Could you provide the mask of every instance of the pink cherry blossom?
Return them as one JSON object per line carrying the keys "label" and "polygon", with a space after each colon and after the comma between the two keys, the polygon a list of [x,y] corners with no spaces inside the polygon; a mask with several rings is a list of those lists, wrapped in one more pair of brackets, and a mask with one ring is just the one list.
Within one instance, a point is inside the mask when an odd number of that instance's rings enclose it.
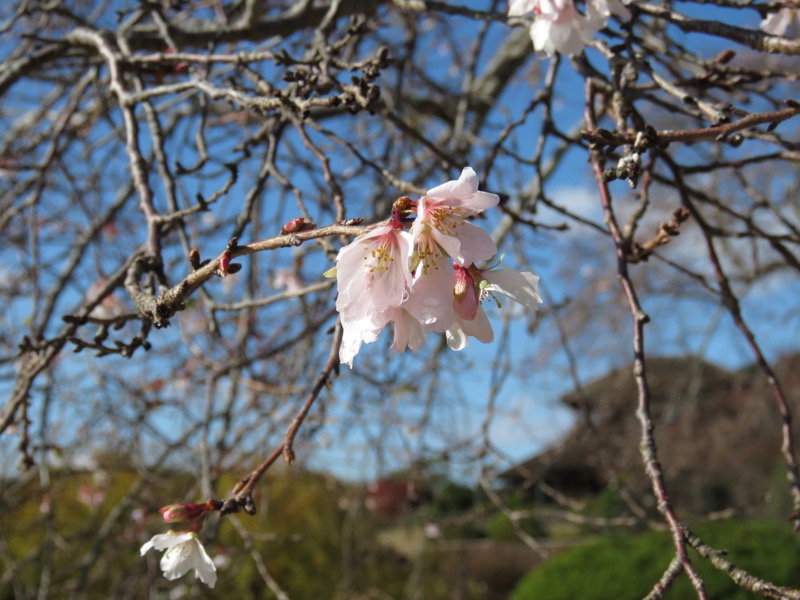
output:
{"label": "pink cherry blossom", "polygon": [[352,368],[353,360],[360,350],[362,344],[375,342],[388,323],[394,323],[394,337],[391,347],[398,352],[402,353],[408,348],[415,352],[424,346],[426,332],[421,323],[403,307],[394,307],[380,313],[350,319],[347,315],[340,315],[343,328],[343,338],[339,351],[340,363],[346,364]]}
{"label": "pink cherry blossom", "polygon": [[341,249],[338,254],[336,271],[339,294],[335,305],[340,314],[351,314],[358,318],[381,313],[392,307],[397,307],[407,298],[411,280],[411,273],[409,267],[409,259],[411,244],[411,236],[394,223],[372,230]]}
{"label": "pink cherry blossom", "polygon": [[450,181],[429,190],[417,204],[417,216],[410,229],[414,246],[413,259],[415,270],[411,293],[405,307],[412,316],[423,324],[428,331],[445,332],[455,320],[452,300],[453,288],[456,282],[450,260],[461,266],[469,266],[476,262],[492,258],[497,252],[497,246],[487,232],[466,219],[498,204],[499,196],[478,190],[478,179],[474,170],[467,166],[462,172],[458,180]]}
{"label": "pink cherry blossom", "polygon": [[[399,352],[419,350],[424,345],[426,333],[445,332],[449,347],[459,350],[465,346],[470,336],[487,343],[493,340],[492,327],[480,303],[489,293],[498,292],[534,309],[540,301],[536,287],[538,278],[529,273],[520,273],[507,269],[496,271],[481,271],[474,263],[492,258],[498,252],[494,240],[482,229],[467,219],[498,204],[499,196],[478,190],[478,178],[473,169],[466,167],[457,179],[432,188],[416,203],[405,197],[395,202],[391,223],[376,228],[341,249],[337,257],[336,274],[339,292],[336,304],[343,330],[339,354],[340,361],[351,366],[362,345],[376,341],[387,324],[394,324],[394,335],[391,347]],[[416,209],[417,214],[409,233],[404,232],[403,216]]]}
{"label": "pink cherry blossom", "polygon": [[530,27],[530,34],[535,50],[544,52],[549,56],[558,53],[573,55],[580,53],[585,45],[590,42],[599,27],[596,21],[576,11],[573,0],[511,0],[508,9],[509,16],[521,16],[532,13],[535,17],[534,21]]}
{"label": "pink cherry blossom", "polygon": [[467,221],[467,217],[475,215],[498,204],[500,198],[494,194],[478,191],[478,177],[473,169],[466,166],[458,180],[451,181],[431,189],[419,201],[417,207],[417,216],[411,228],[411,235],[423,274],[429,274],[430,270],[441,268],[441,259],[444,254],[448,255],[454,262],[463,266],[468,266],[478,261],[491,259],[496,253],[498,248],[490,236],[481,228]]}
{"label": "pink cherry blossom", "polygon": [[477,175],[471,167],[465,167],[458,180],[452,180],[426,191],[425,197],[441,206],[449,206],[462,209],[465,215],[473,215],[493,207],[499,203],[499,197],[495,194],[484,192],[478,190],[479,184]]}
{"label": "pink cherry blossom", "polygon": [[535,50],[544,52],[549,56],[558,53],[569,55],[579,54],[585,45],[589,44],[596,33],[605,26],[609,17],[613,14],[623,19],[630,19],[630,13],[625,6],[631,0],[588,0],[586,4],[586,15],[579,13],[572,0],[510,0],[508,7],[508,16],[518,16],[533,15],[534,20],[530,27],[530,34]]}
{"label": "pink cherry blossom", "polygon": [[538,4],[539,0],[509,0],[507,12],[509,16],[515,17],[524,15],[534,13],[538,10]]}
{"label": "pink cherry blossom", "polygon": [[409,260],[411,245],[411,235],[403,230],[399,218],[395,217],[390,224],[376,228],[341,249],[337,257],[336,275],[339,293],[336,303],[343,329],[343,339],[339,353],[341,362],[352,367],[352,361],[363,343],[374,342],[382,330],[392,318],[392,310],[397,308],[408,298],[411,279]]}

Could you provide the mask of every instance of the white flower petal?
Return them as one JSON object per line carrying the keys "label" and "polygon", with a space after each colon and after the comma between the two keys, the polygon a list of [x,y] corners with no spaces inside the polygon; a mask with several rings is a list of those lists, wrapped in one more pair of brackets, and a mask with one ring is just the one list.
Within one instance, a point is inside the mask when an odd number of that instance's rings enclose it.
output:
{"label": "white flower petal", "polygon": [[795,19],[800,20],[800,9],[792,8],[784,8],[775,12],[769,13],[767,17],[760,23],[760,29],[765,32],[777,36],[783,36],[789,28]]}
{"label": "white flower petal", "polygon": [[217,580],[216,567],[214,561],[210,558],[198,540],[199,552],[195,552],[192,557],[192,561],[196,577],[211,588],[215,586]]}
{"label": "white flower petal", "polygon": [[339,351],[340,363],[347,364],[351,369],[354,358],[358,353],[362,344],[375,342],[389,320],[389,316],[385,313],[369,313],[365,315],[349,313],[341,313],[340,318],[343,329],[343,336]]}
{"label": "white flower petal", "polygon": [[409,347],[414,353],[424,346],[425,340],[425,333],[420,322],[411,315],[404,308],[395,309],[394,320],[394,339],[391,347],[395,350],[402,353]]}
{"label": "white flower petal", "polygon": [[483,308],[479,308],[476,315],[475,319],[471,320],[462,320],[461,324],[466,335],[475,338],[483,343],[488,343],[492,342],[494,338],[492,326]]}
{"label": "white flower petal", "polygon": [[176,533],[171,531],[167,533],[155,535],[152,539],[143,545],[139,553],[143,555],[151,549],[166,550],[160,561],[160,566],[166,579],[173,580],[186,574],[189,570],[194,569],[196,577],[211,587],[214,587],[217,578],[215,565],[206,552],[202,544],[194,532]]}
{"label": "white flower petal", "polygon": [[422,274],[418,268],[419,275],[415,278],[409,298],[403,307],[429,331],[443,332],[455,321],[456,315],[453,306],[453,291],[456,281],[455,274],[450,264],[444,264],[440,268],[429,270],[427,274]]}
{"label": "white flower petal", "polygon": [[426,197],[438,200],[445,200],[451,198],[468,198],[478,190],[478,180],[477,175],[471,167],[465,167],[462,172],[458,180],[452,180],[435,187],[427,191]]}
{"label": "white flower petal", "polygon": [[178,544],[183,543],[195,536],[195,534],[190,532],[176,533],[171,531],[165,534],[157,534],[141,547],[140,552],[142,556],[148,551],[153,548],[160,550],[164,550],[172,547]]}
{"label": "white flower petal", "polygon": [[165,551],[161,559],[160,565],[165,577],[170,580],[176,579],[186,574],[192,567],[192,554],[194,550],[194,544],[190,542],[185,542],[174,546]]}
{"label": "white flower petal", "polygon": [[448,347],[452,350],[459,351],[466,347],[467,343],[467,336],[460,324],[461,323],[456,322],[445,332]]}
{"label": "white flower petal", "polygon": [[539,0],[536,18],[530,28],[530,34],[535,50],[544,52],[550,56],[556,53],[571,55],[579,54],[585,45],[590,43],[595,33],[601,28],[605,26],[606,18],[601,12],[607,12],[609,8],[606,2],[602,2],[600,7],[589,4],[588,17],[577,12],[571,0]]}
{"label": "white flower petal", "polygon": [[457,208],[466,209],[465,214],[476,214],[497,205],[499,201],[499,196],[486,192],[478,191],[479,184],[477,175],[471,167],[465,167],[458,180],[447,182],[429,190],[424,197],[432,204]]}
{"label": "white flower petal", "polygon": [[460,318],[445,332],[448,346],[451,350],[459,351],[466,347],[469,337],[474,337],[484,343],[489,343],[493,341],[494,337],[492,327],[484,310],[479,307],[475,320],[465,320]]}
{"label": "white flower petal", "polygon": [[[497,252],[497,247],[495,242],[487,232],[478,226],[468,222],[464,222],[458,226],[458,234],[457,239],[459,243],[457,250],[451,252],[451,248],[446,248],[453,261],[457,263],[461,266],[467,267],[480,261],[490,260]],[[444,248],[443,238],[448,237],[435,234],[436,239]]]}
{"label": "white flower petal", "polygon": [[537,8],[537,0],[510,0],[508,4],[508,16],[520,16],[531,13]]}
{"label": "white flower petal", "polygon": [[538,292],[538,285],[539,277],[530,272],[520,272],[513,269],[505,268],[504,269],[484,271],[481,275],[491,284],[485,287],[486,291],[498,292],[527,307],[536,309],[542,300]]}

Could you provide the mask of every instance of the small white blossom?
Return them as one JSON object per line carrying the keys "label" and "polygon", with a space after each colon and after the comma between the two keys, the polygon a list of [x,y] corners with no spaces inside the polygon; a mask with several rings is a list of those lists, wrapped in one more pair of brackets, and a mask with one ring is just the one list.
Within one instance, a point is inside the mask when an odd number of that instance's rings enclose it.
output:
{"label": "small white blossom", "polygon": [[763,19],[760,25],[760,29],[766,33],[777,36],[783,36],[793,27],[797,27],[800,23],[800,9],[796,8],[783,8],[777,11],[769,13],[767,17]]}
{"label": "small white blossom", "polygon": [[195,532],[186,532],[178,533],[170,531],[165,534],[156,535],[141,547],[140,553],[143,557],[150,549],[165,550],[160,562],[160,566],[166,578],[172,581],[186,574],[189,570],[194,569],[195,576],[211,588],[215,586],[217,578],[215,565],[206,552]]}
{"label": "small white blossom", "polygon": [[535,50],[543,52],[549,56],[559,53],[569,55],[579,54],[585,45],[590,42],[598,28],[594,20],[578,12],[575,8],[572,0],[511,0],[508,7],[508,16],[522,16],[530,14],[534,16],[534,20],[530,27],[530,34]]}
{"label": "small white blossom", "polygon": [[631,0],[586,0],[585,15],[576,9],[573,0],[509,0],[508,15],[514,17],[532,15],[534,19],[530,27],[530,34],[535,50],[551,56],[557,53],[568,55],[577,55],[591,42],[595,34],[606,25],[608,18],[613,14],[627,21],[631,15],[625,5]]}

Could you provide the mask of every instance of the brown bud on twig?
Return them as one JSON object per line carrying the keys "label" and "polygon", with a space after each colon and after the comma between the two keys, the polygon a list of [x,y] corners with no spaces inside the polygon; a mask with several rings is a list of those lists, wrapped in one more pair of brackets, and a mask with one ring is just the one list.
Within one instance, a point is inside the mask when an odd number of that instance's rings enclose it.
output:
{"label": "brown bud on twig", "polygon": [[199,269],[201,265],[201,261],[200,254],[198,249],[192,248],[189,254],[189,261],[192,268],[195,271]]}
{"label": "brown bud on twig", "polygon": [[671,220],[667,223],[661,223],[655,236],[650,240],[642,244],[634,244],[632,251],[628,258],[629,262],[633,263],[647,260],[654,250],[659,246],[669,243],[672,238],[680,235],[680,227],[690,216],[689,212],[686,208],[682,207],[675,210],[672,215]]}
{"label": "brown bud on twig", "polygon": [[718,64],[726,64],[732,60],[736,56],[736,52],[732,49],[728,49],[721,52],[715,56],[711,61]]}

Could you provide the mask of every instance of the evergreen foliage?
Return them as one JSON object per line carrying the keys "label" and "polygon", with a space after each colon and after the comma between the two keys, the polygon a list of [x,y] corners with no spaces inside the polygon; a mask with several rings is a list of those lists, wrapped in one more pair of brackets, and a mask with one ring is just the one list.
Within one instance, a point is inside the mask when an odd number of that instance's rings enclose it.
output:
{"label": "evergreen foliage", "polygon": [[[649,532],[638,536],[615,534],[571,549],[553,558],[527,575],[511,595],[511,600],[545,599],[550,600],[606,600],[610,598],[621,600],[643,598],[649,593],[674,556],[674,547],[668,532]],[[729,561],[755,575],[783,585],[797,587],[800,583],[800,543],[787,527],[765,522],[741,522],[707,522],[697,527],[699,535],[714,547],[727,549]],[[751,600],[754,594],[740,588],[724,573],[715,570],[703,560],[692,560],[705,582],[709,600]],[[670,600],[693,597],[693,592],[687,578],[681,575],[664,597]],[[693,559],[698,555],[689,550]]]}

